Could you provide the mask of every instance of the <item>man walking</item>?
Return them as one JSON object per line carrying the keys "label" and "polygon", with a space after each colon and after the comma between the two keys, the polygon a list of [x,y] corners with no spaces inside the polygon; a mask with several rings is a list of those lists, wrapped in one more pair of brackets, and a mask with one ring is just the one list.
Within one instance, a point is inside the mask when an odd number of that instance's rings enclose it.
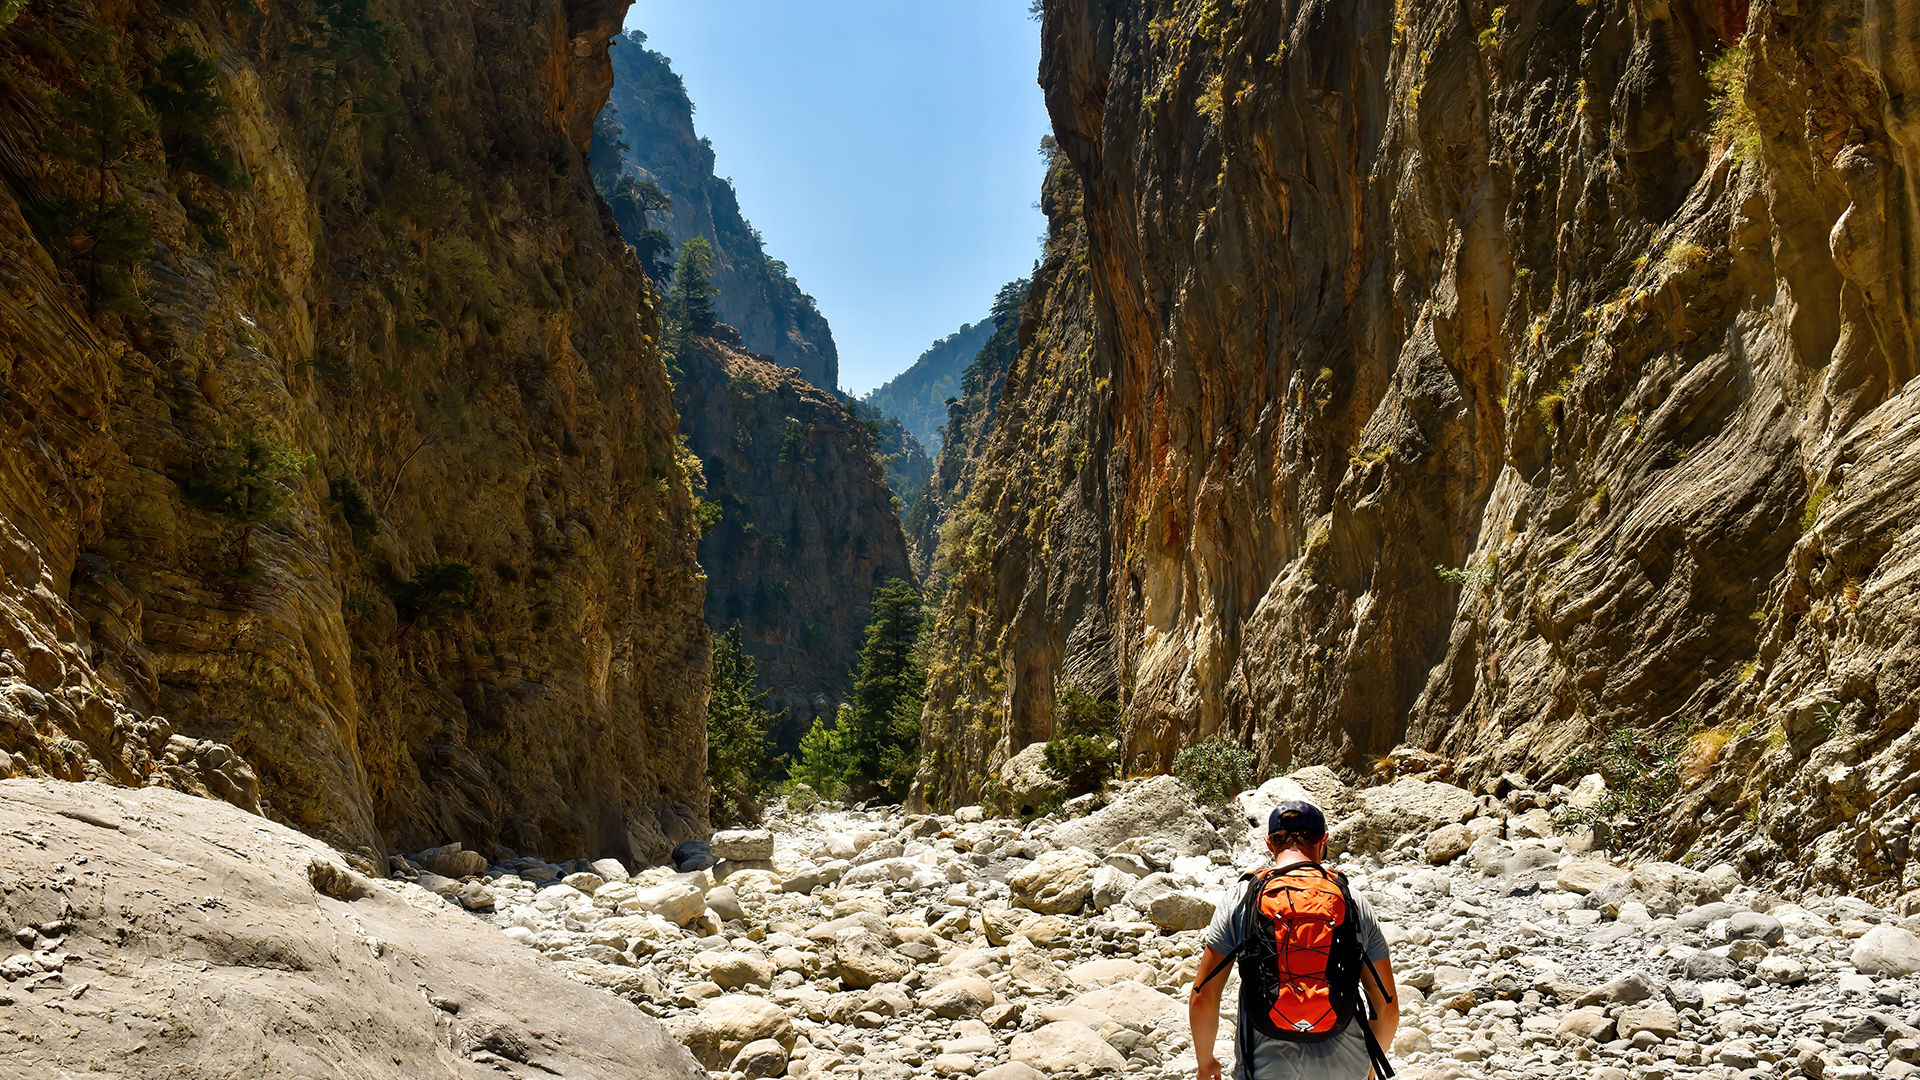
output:
{"label": "man walking", "polygon": [[1215,1048],[1227,963],[1238,958],[1241,989],[1235,1036],[1236,1080],[1365,1080],[1371,1075],[1392,1076],[1384,1051],[1394,1038],[1400,1016],[1387,943],[1368,901],[1349,892],[1344,876],[1323,866],[1328,834],[1323,812],[1309,801],[1285,801],[1269,817],[1267,844],[1273,864],[1228,886],[1206,932],[1200,966],[1189,999],[1189,1015],[1199,1080],[1223,1080]]}

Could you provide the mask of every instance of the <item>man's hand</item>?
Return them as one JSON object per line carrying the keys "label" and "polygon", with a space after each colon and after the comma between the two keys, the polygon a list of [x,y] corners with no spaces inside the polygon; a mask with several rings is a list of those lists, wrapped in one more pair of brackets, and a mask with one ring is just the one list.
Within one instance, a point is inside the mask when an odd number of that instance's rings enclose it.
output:
{"label": "man's hand", "polygon": [[1222,1080],[1222,1066],[1218,1059],[1210,1053],[1198,1055],[1198,1065],[1197,1074],[1198,1080]]}

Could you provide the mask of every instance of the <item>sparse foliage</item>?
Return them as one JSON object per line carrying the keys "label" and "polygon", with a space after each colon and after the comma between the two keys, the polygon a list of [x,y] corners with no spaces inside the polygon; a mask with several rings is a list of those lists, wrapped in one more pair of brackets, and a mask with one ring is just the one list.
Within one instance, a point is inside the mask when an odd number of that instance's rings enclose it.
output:
{"label": "sparse foliage", "polygon": [[241,528],[238,562],[242,569],[250,563],[250,540],[253,529],[276,519],[290,503],[292,493],[285,482],[307,470],[313,461],[288,438],[263,438],[250,425],[215,449],[194,475],[175,478],[191,504],[225,518]]}
{"label": "sparse foliage", "polygon": [[454,561],[425,564],[417,568],[411,580],[393,583],[385,591],[395,607],[397,617],[403,626],[441,615],[474,610],[477,605],[477,574],[470,564]]}
{"label": "sparse foliage", "polygon": [[1251,751],[1216,738],[1212,738],[1189,745],[1176,754],[1173,773],[1196,792],[1198,799],[1211,804],[1223,805],[1236,794],[1254,785],[1257,778],[1257,759]]}
{"label": "sparse foliage", "polygon": [[1748,48],[1744,40],[1722,52],[1708,67],[1707,78],[1712,91],[1710,106],[1713,116],[1713,137],[1725,146],[1738,162],[1758,157],[1762,142],[1757,118],[1746,96],[1750,60]]}

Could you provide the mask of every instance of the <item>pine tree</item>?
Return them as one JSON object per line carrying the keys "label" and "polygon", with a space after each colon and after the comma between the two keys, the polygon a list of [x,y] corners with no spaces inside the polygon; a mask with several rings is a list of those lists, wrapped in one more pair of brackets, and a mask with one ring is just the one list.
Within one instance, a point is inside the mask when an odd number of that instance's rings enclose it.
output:
{"label": "pine tree", "polygon": [[765,693],[756,690],[757,670],[754,660],[743,648],[738,624],[714,640],[707,723],[708,741],[708,776],[711,793],[710,813],[715,821],[728,824],[758,817],[757,796],[767,778],[768,758],[767,733],[777,718],[764,710]]}
{"label": "pine tree", "polygon": [[856,791],[882,788],[895,799],[904,798],[919,763],[921,709],[924,705],[926,677],[914,649],[924,621],[921,593],[911,583],[897,578],[873,591],[870,617],[856,675],[852,705],[847,717],[846,745],[848,758],[845,780]]}
{"label": "pine tree", "polygon": [[843,704],[832,722],[816,717],[811,728],[800,740],[797,761],[789,770],[789,779],[806,785],[823,798],[836,799],[843,793],[849,756],[847,744],[850,710]]}
{"label": "pine tree", "polygon": [[52,156],[71,162],[85,174],[87,194],[56,196],[36,201],[27,208],[32,226],[57,264],[74,275],[85,290],[90,315],[105,309],[137,314],[143,307],[134,293],[133,268],[147,259],[152,249],[151,228],[139,198],[122,190],[118,171],[131,163],[149,120],[133,95],[126,90],[119,67],[106,59],[82,61],[83,84],[53,102],[59,125],[49,132],[46,147]]}
{"label": "pine tree", "polygon": [[704,237],[692,237],[684,244],[676,262],[674,283],[668,300],[668,316],[688,333],[694,335],[710,333],[718,323],[712,300],[717,290],[711,281],[714,271],[714,258],[712,246]]}
{"label": "pine tree", "polygon": [[665,359],[676,378],[685,379],[687,371],[686,363],[691,338],[711,333],[719,321],[713,307],[713,296],[717,290],[711,281],[714,270],[713,249],[705,238],[696,236],[686,241],[675,264],[674,280],[663,311],[665,327]]}
{"label": "pine tree", "polygon": [[158,65],[159,79],[139,91],[158,120],[158,129],[177,187],[188,172],[203,176],[224,188],[246,187],[246,178],[237,172],[232,155],[212,140],[207,131],[211,122],[230,110],[231,102],[215,90],[219,74],[218,66],[187,44],[177,45],[162,57]]}

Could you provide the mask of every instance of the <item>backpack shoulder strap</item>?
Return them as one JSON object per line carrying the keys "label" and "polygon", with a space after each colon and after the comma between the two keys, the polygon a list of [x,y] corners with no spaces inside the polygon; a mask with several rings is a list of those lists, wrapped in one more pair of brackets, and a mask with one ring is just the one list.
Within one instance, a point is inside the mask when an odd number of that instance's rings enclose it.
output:
{"label": "backpack shoulder strap", "polygon": [[[1250,871],[1241,875],[1240,880],[1246,885],[1233,916],[1237,923],[1243,921],[1270,872],[1266,871]],[[1196,983],[1196,987],[1203,987],[1208,984],[1224,970],[1246,946],[1249,940],[1250,928],[1243,925],[1239,942],[1221,958],[1211,971]]]}

